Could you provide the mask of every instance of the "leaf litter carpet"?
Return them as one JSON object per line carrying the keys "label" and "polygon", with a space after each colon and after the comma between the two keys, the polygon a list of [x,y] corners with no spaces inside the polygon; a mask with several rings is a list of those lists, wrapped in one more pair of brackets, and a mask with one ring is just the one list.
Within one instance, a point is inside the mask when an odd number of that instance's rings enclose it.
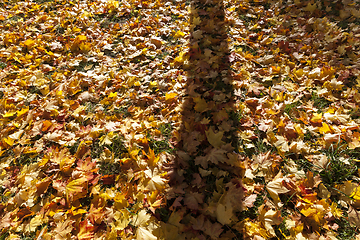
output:
{"label": "leaf litter carpet", "polygon": [[360,62],[358,57],[360,40],[360,7],[358,1],[315,1],[225,0],[173,1],[53,0],[3,0],[0,7],[0,239],[215,239],[360,239],[360,188],[359,184],[360,114]]}

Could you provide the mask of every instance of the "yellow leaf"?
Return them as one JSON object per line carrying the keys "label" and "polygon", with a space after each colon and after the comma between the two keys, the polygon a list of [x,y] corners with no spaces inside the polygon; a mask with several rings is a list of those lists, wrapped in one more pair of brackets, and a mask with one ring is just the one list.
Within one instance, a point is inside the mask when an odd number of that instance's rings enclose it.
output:
{"label": "yellow leaf", "polygon": [[137,240],[157,240],[158,238],[150,232],[147,228],[143,227],[138,227],[136,233],[137,236],[136,237]]}
{"label": "yellow leaf", "polygon": [[317,210],[310,207],[307,208],[303,209],[300,211],[305,217],[306,217],[310,216],[316,213],[317,211]]}
{"label": "yellow leaf", "polygon": [[231,223],[231,219],[233,215],[233,208],[228,203],[226,206],[222,204],[218,204],[216,210],[216,215],[217,219],[220,223],[224,225],[229,224]]}
{"label": "yellow leaf", "polygon": [[117,97],[117,92],[111,92],[108,96],[108,98],[113,98]]}
{"label": "yellow leaf", "polygon": [[338,208],[337,209],[337,204],[333,202],[330,207],[331,208],[331,212],[335,218],[341,218],[343,216],[343,212]]}
{"label": "yellow leaf", "polygon": [[159,157],[156,157],[154,152],[150,147],[149,149],[149,154],[147,154],[144,152],[148,159],[148,162],[150,166],[155,166],[157,163],[159,159]]}
{"label": "yellow leaf", "polygon": [[299,70],[294,70],[294,73],[297,78],[301,78],[304,74],[304,73],[303,69],[297,69]]}
{"label": "yellow leaf", "polygon": [[127,207],[128,205],[128,201],[126,200],[126,196],[123,194],[119,192],[118,191],[114,199],[115,204],[114,205],[117,210],[119,210]]}
{"label": "yellow leaf", "polygon": [[307,6],[304,8],[304,11],[314,12],[317,8],[317,4],[315,3],[312,4],[311,2],[308,2]]}
{"label": "yellow leaf", "polygon": [[212,146],[216,148],[219,148],[225,144],[226,143],[221,140],[222,139],[224,132],[222,131],[220,131],[216,133],[210,128],[210,129],[205,131],[207,139]]}
{"label": "yellow leaf", "polygon": [[182,63],[188,59],[187,54],[186,56],[185,52],[181,52],[180,51],[179,56],[177,56],[174,60],[174,62],[177,62]]}
{"label": "yellow leaf", "polygon": [[322,182],[319,186],[319,194],[318,192],[319,197],[324,198],[322,199],[326,199],[330,198],[331,194]]}
{"label": "yellow leaf", "polygon": [[147,190],[154,191],[158,189],[159,190],[163,189],[165,186],[165,179],[160,176],[156,171],[146,170],[145,173],[149,179],[147,185],[145,189]]}
{"label": "yellow leaf", "polygon": [[79,48],[81,51],[86,53],[90,51],[91,47],[91,44],[89,43],[83,42],[79,44]]}
{"label": "yellow leaf", "polygon": [[194,17],[193,19],[193,23],[195,26],[200,24],[201,22],[201,18],[199,17]]}
{"label": "yellow leaf", "polygon": [[206,101],[200,97],[196,97],[193,99],[196,104],[194,108],[197,112],[203,112],[207,110],[208,109],[208,105]]}
{"label": "yellow leaf", "polygon": [[290,190],[285,187],[282,182],[283,182],[284,178],[279,178],[277,179],[272,181],[267,184],[266,188],[270,195],[270,197],[274,200],[275,204],[280,204],[280,199],[278,194],[281,194],[289,192]]}
{"label": "yellow leaf", "polygon": [[151,88],[154,88],[158,86],[156,85],[158,85],[156,81],[151,81],[149,84],[150,89]]}
{"label": "yellow leaf", "polygon": [[112,141],[114,137],[115,137],[114,132],[110,132],[106,135],[103,135],[103,136],[99,138],[100,142],[100,145],[108,145],[112,144]]}
{"label": "yellow leaf", "polygon": [[129,154],[131,158],[136,160],[139,152],[141,150],[137,149],[133,149],[129,151]]}
{"label": "yellow leaf", "polygon": [[118,211],[115,211],[114,216],[115,222],[112,223],[113,227],[117,230],[122,230],[127,227],[130,221],[129,213],[128,210],[122,210]]}
{"label": "yellow leaf", "polygon": [[29,108],[24,108],[18,111],[17,112],[17,116],[19,117],[25,114],[29,111]]}
{"label": "yellow leaf", "polygon": [[175,33],[174,38],[179,38],[184,36],[186,34],[184,33],[179,30],[180,31],[178,31]]}
{"label": "yellow leaf", "polygon": [[356,200],[360,200],[360,187],[357,187],[350,196],[351,197],[352,197]]}
{"label": "yellow leaf", "polygon": [[8,138],[5,138],[2,140],[4,144],[5,142],[5,145],[10,146],[12,146],[14,143],[14,139],[13,139],[9,137],[6,137]]}
{"label": "yellow leaf", "polygon": [[319,113],[314,113],[313,116],[310,121],[314,123],[321,123],[322,121],[322,113],[317,114]]}
{"label": "yellow leaf", "polygon": [[165,98],[166,101],[173,100],[178,94],[174,92],[170,93],[166,93]]}
{"label": "yellow leaf", "polygon": [[29,226],[29,230],[32,232],[34,232],[37,228],[39,226],[43,223],[43,216],[39,214],[40,215],[37,215],[30,220]]}
{"label": "yellow leaf", "polygon": [[35,43],[35,41],[30,39],[27,39],[24,43],[24,47],[25,45],[27,49],[32,49],[34,47]]}
{"label": "yellow leaf", "polygon": [[75,39],[75,41],[79,42],[80,41],[86,41],[87,37],[83,35],[78,35]]}
{"label": "yellow leaf", "polygon": [[66,197],[69,202],[69,199],[73,201],[82,197],[82,196],[87,193],[83,190],[86,190],[86,184],[87,180],[85,177],[81,177],[83,178],[76,179],[70,182],[66,185]]}
{"label": "yellow leaf", "polygon": [[148,214],[147,213],[145,209],[144,209],[140,211],[135,219],[134,224],[133,222],[134,226],[145,226],[148,221],[149,221],[151,216]]}
{"label": "yellow leaf", "polygon": [[80,32],[81,30],[81,29],[77,27],[73,27],[72,31],[75,32]]}
{"label": "yellow leaf", "polygon": [[18,113],[15,111],[11,111],[6,113],[2,116],[5,118],[9,118],[14,116]]}
{"label": "yellow leaf", "polygon": [[332,132],[330,126],[327,124],[323,122],[322,125],[323,126],[319,128],[319,132],[322,134],[326,133],[330,133]]}

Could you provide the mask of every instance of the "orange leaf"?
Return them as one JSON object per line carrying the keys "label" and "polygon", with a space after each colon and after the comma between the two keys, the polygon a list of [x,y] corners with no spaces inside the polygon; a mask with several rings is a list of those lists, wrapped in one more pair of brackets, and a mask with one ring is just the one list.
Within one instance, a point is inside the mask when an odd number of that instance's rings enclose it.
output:
{"label": "orange leaf", "polygon": [[84,221],[80,222],[80,230],[77,236],[79,240],[82,240],[93,239],[94,231],[94,227],[86,218]]}

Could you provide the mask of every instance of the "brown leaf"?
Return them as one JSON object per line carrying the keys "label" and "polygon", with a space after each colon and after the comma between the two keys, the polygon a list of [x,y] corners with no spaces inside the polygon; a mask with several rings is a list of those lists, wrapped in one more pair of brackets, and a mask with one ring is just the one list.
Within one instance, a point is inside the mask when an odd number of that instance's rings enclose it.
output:
{"label": "brown leaf", "polygon": [[217,223],[212,224],[210,221],[210,220],[207,219],[204,224],[204,228],[203,231],[212,239],[218,239],[220,234],[222,233],[223,229],[221,224]]}
{"label": "brown leaf", "polygon": [[348,220],[350,224],[355,225],[358,229],[360,226],[360,211],[357,210],[351,206],[350,205],[348,212]]}

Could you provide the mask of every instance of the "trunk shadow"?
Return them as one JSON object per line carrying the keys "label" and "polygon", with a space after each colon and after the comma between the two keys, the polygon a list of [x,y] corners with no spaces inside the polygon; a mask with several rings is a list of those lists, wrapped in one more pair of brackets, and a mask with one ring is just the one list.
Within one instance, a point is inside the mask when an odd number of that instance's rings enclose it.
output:
{"label": "trunk shadow", "polygon": [[186,237],[196,237],[200,239],[211,238],[215,239],[224,236],[235,239],[239,237],[241,229],[237,226],[233,227],[237,221],[236,214],[242,210],[243,187],[241,181],[243,173],[242,160],[238,152],[238,142],[236,134],[238,121],[237,117],[229,58],[229,49],[224,4],[222,0],[216,0],[210,1],[201,0],[192,1],[190,11],[190,28],[189,51],[182,56],[183,62],[182,68],[187,71],[187,79],[182,114],[182,124],[178,135],[181,140],[177,144],[176,160],[169,176],[171,189],[168,194],[168,205],[173,212],[170,217],[170,221],[175,215],[181,219],[181,227]]}

